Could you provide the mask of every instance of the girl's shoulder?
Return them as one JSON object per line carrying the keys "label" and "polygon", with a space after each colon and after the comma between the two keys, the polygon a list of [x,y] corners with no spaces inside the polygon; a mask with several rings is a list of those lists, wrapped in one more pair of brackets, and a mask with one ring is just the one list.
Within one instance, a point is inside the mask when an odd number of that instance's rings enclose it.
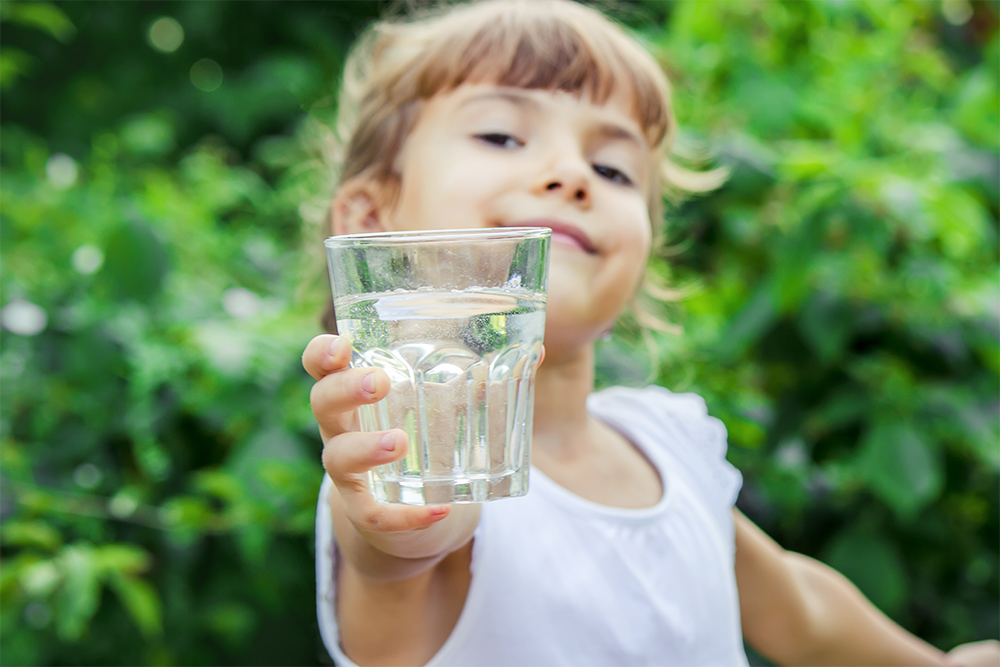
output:
{"label": "girl's shoulder", "polygon": [[659,386],[652,385],[642,388],[614,387],[591,394],[587,407],[595,416],[623,433],[653,457],[666,456],[674,468],[680,466],[692,482],[702,490],[722,499],[731,508],[742,485],[742,475],[727,461],[728,437],[726,428],[722,421],[710,415],[705,399],[694,393],[676,393]]}

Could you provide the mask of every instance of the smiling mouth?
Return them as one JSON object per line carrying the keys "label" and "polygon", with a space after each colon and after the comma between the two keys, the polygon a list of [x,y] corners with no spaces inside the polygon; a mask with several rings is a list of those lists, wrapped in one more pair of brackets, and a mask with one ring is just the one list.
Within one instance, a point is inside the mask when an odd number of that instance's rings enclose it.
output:
{"label": "smiling mouth", "polygon": [[597,250],[590,238],[581,230],[573,225],[559,221],[558,220],[534,220],[517,223],[517,226],[547,227],[552,230],[551,241],[553,246],[559,246],[582,251],[588,254],[596,254]]}

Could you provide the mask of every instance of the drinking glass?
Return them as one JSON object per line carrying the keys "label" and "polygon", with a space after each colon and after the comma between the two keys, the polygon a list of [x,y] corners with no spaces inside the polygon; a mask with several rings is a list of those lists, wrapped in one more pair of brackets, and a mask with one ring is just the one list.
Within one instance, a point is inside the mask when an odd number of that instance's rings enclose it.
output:
{"label": "drinking glass", "polygon": [[409,436],[409,449],[404,458],[369,471],[369,488],[377,502],[419,505],[478,502],[523,495],[527,492],[532,428],[534,375],[541,356],[546,300],[550,229],[536,227],[465,230],[390,232],[333,236],[325,241],[338,333],[351,341],[351,367],[381,367],[392,381],[387,397],[359,409],[360,428],[367,432],[400,428]]}

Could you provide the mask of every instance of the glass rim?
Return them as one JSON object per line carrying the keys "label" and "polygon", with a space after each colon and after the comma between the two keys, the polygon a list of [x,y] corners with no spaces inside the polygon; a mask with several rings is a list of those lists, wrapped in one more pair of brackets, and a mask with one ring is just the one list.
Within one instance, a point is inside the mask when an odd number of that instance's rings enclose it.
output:
{"label": "glass rim", "polygon": [[473,241],[497,239],[526,240],[550,237],[552,231],[549,227],[533,226],[527,227],[482,228],[462,229],[394,231],[373,232],[330,236],[324,240],[324,245],[328,248],[350,245],[376,244],[395,245],[417,241],[431,243],[451,242],[469,240]]}

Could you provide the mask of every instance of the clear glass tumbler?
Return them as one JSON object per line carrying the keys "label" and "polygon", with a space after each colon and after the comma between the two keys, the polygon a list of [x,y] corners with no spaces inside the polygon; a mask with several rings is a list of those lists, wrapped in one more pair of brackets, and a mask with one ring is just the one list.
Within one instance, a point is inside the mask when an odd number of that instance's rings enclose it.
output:
{"label": "clear glass tumbler", "polygon": [[379,502],[419,505],[476,502],[519,496],[527,492],[532,427],[534,374],[540,359],[544,327],[550,229],[527,227],[494,229],[372,233],[329,237],[325,242],[338,331],[352,343],[352,367],[381,367],[392,382],[387,398],[358,410],[361,429],[369,432],[400,428],[407,433],[411,447],[403,459],[371,470],[368,487]]}

